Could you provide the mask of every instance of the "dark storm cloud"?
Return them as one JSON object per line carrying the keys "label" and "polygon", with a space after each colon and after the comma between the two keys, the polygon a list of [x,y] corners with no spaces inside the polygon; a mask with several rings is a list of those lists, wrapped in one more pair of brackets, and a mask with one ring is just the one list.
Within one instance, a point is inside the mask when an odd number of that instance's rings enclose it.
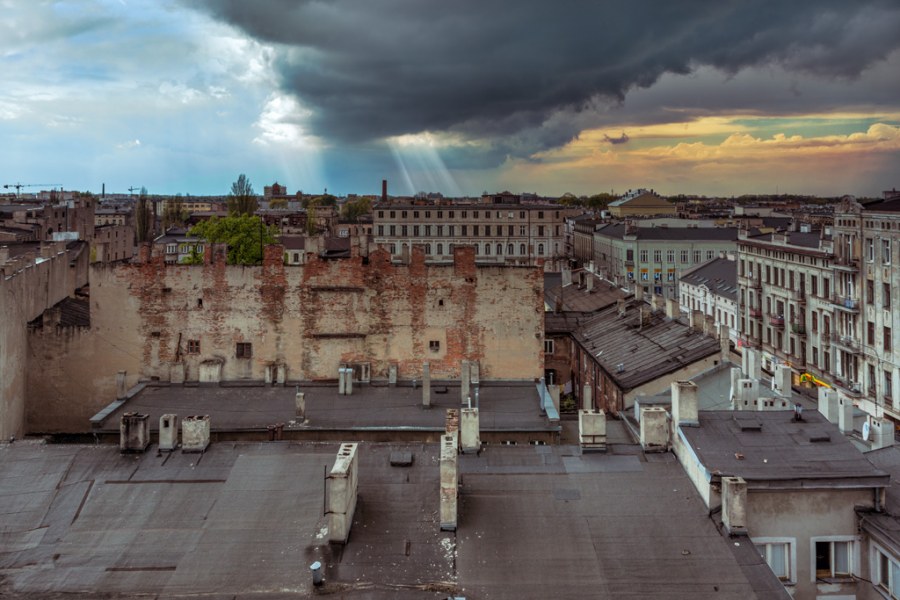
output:
{"label": "dark storm cloud", "polygon": [[438,3],[415,0],[341,0],[311,2],[276,0],[264,4],[233,0],[205,0],[204,5],[211,14],[278,48],[276,62],[281,86],[311,108],[313,132],[328,139],[355,142],[424,131],[445,131],[471,138],[496,140],[489,151],[496,161],[507,155],[526,156],[534,151],[564,144],[585,128],[603,122],[602,109],[620,103],[631,89],[652,86],[664,73],[687,74],[704,64],[734,74],[748,67],[772,64],[804,77],[853,78],[900,46],[900,3],[893,1],[802,0],[700,1],[571,2],[472,0]]}

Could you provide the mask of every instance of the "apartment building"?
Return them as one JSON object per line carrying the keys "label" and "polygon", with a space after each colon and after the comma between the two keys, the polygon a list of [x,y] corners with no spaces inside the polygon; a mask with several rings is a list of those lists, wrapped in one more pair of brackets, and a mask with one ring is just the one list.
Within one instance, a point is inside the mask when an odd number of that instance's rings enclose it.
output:
{"label": "apartment building", "polygon": [[567,263],[565,219],[579,213],[580,209],[551,204],[523,204],[514,197],[503,195],[498,197],[486,196],[489,200],[478,203],[380,203],[373,208],[373,227],[375,243],[387,249],[394,261],[407,262],[413,245],[424,246],[426,260],[430,262],[451,262],[455,246],[474,246],[478,263],[497,263],[531,265],[543,259],[546,271],[559,271]]}
{"label": "apartment building", "polygon": [[596,272],[622,287],[641,286],[643,291],[673,299],[678,298],[678,283],[680,271],[713,259],[722,252],[737,252],[738,228],[650,227],[637,227],[631,224],[616,223],[600,227],[593,232],[593,259]]}
{"label": "apartment building", "polygon": [[712,318],[716,328],[723,324],[728,328],[730,342],[736,347],[739,342],[737,319],[737,299],[738,295],[736,253],[727,254],[723,253],[720,256],[683,272],[679,280],[679,304],[681,311],[689,314],[693,311],[700,311],[706,316]]}
{"label": "apartment building", "polygon": [[856,382],[860,389],[860,406],[875,417],[886,416],[900,423],[900,396],[894,392],[900,385],[900,352],[894,344],[894,333],[900,326],[900,315],[893,305],[900,283],[900,253],[900,199],[891,199],[887,192],[883,201],[862,206],[848,197],[835,210],[834,239],[837,301],[836,305],[840,317],[838,347],[856,368]]}
{"label": "apartment building", "polygon": [[789,364],[797,375],[808,372],[834,385],[843,385],[847,394],[857,394],[857,365],[853,359],[853,338],[848,336],[857,306],[852,296],[844,296],[844,289],[834,284],[844,272],[834,257],[832,240],[821,232],[803,226],[803,231],[774,233],[751,236],[742,231],[738,243],[739,328],[742,346],[761,350],[763,367],[772,371],[777,364]]}

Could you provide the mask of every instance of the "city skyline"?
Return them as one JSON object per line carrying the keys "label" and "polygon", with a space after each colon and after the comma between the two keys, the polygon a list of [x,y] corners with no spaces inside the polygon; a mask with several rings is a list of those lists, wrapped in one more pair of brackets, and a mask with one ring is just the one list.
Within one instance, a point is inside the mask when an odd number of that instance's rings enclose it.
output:
{"label": "city skyline", "polygon": [[748,194],[876,195],[895,186],[900,157],[900,44],[900,7],[887,2],[705,3],[673,6],[652,1],[630,8],[601,5],[564,10],[537,2],[519,4],[514,12],[497,2],[431,7],[407,0],[372,5],[356,0],[327,3],[275,2],[261,6],[210,0],[202,3],[87,0],[71,3],[29,3],[7,0],[0,44],[5,83],[0,89],[1,184],[55,183],[67,189],[118,192],[145,185],[151,193],[225,194],[239,173],[246,173],[257,191],[277,180],[291,191],[376,194],[385,178],[393,195],[435,190],[454,197],[508,189],[550,195],[589,194],[649,186],[666,195],[689,193],[726,196]]}

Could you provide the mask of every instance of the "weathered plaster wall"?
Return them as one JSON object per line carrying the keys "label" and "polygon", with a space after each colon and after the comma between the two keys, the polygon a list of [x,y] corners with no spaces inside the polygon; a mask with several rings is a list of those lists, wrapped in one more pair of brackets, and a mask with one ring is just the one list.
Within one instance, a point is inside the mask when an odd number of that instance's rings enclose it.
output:
{"label": "weathered plaster wall", "polygon": [[[198,381],[201,362],[220,361],[222,380],[265,379],[270,364],[284,364],[290,380],[336,379],[340,362],[369,362],[373,379],[387,379],[389,364],[397,364],[400,379],[421,378],[422,362],[429,361],[432,378],[459,378],[461,359],[480,361],[482,379],[533,379],[543,375],[543,273],[541,267],[476,266],[471,248],[457,248],[454,265],[425,265],[423,253],[415,247],[409,265],[393,265],[386,251],[374,251],[366,262],[359,257],[323,261],[312,255],[304,266],[284,266],[281,246],[269,246],[264,266],[226,266],[218,248],[209,248],[207,264],[201,266],[165,265],[160,261],[119,265],[96,264],[91,267],[91,329],[85,332],[32,335],[31,344],[42,365],[61,363],[30,383],[34,431],[86,431],[89,417],[114,399],[116,371],[127,370],[130,383],[155,377],[168,382],[173,363],[184,362],[187,381]],[[243,359],[236,356],[236,343],[252,343],[252,357]],[[188,355],[188,340],[200,341],[200,353]],[[73,377],[83,383],[72,387]]]}
{"label": "weathered plaster wall", "polygon": [[28,322],[37,318],[47,309],[74,292],[75,288],[85,283],[87,271],[87,253],[79,249],[67,251],[64,243],[46,244],[40,257],[20,258],[5,264],[0,272],[0,439],[6,440],[13,436],[21,436],[25,430],[26,396],[28,372],[38,367],[28,354]]}

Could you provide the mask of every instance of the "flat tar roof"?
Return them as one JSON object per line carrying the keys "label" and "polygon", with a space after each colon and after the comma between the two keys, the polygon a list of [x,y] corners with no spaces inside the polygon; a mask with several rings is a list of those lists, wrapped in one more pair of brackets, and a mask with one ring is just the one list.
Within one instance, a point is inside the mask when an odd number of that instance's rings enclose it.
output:
{"label": "flat tar roof", "polygon": [[[721,537],[692,484],[670,453],[644,457],[636,446],[613,447],[609,454],[585,454],[573,446],[487,446],[480,455],[462,455],[458,531],[440,532],[438,444],[359,444],[359,496],[348,545],[329,546],[323,508],[325,470],[332,464],[339,445],[289,442],[213,443],[205,454],[161,454],[121,455],[115,446],[57,445],[21,442],[0,447],[0,494],[5,499],[0,521],[2,591],[10,597],[55,598],[155,595],[162,597],[292,598],[313,596],[308,565],[317,560],[323,562],[327,590],[342,597],[389,598],[502,598],[545,597],[731,599],[790,597],[746,539]],[[392,467],[388,457],[398,450],[414,455],[412,467]]]}
{"label": "flat tar roof", "polygon": [[889,485],[889,475],[872,465],[858,449],[831,423],[816,411],[803,411],[803,421],[793,421],[793,411],[700,411],[699,416],[700,427],[680,427],[681,431],[706,470],[713,474],[744,477],[752,487],[755,482],[794,481],[805,480],[807,486],[818,480],[825,485],[839,480],[845,486],[871,487]]}
{"label": "flat tar roof", "polygon": [[[385,384],[354,384],[352,396],[339,395],[337,384],[300,384],[299,389],[305,393],[307,424],[297,424],[295,413],[295,386],[220,386],[216,385],[184,386],[148,386],[108,415],[98,427],[102,430],[118,431],[121,413],[136,412],[150,415],[151,430],[158,429],[159,417],[167,413],[185,415],[208,414],[212,431],[258,430],[277,423],[285,423],[288,428],[315,430],[340,430],[407,429],[444,430],[447,408],[462,408],[459,382],[431,381],[431,409],[423,409],[421,382],[414,389],[408,381],[396,387],[389,387]],[[558,424],[551,424],[541,412],[535,384],[530,382],[511,383],[482,383],[479,389],[480,420],[482,429],[493,431],[558,431]]]}

